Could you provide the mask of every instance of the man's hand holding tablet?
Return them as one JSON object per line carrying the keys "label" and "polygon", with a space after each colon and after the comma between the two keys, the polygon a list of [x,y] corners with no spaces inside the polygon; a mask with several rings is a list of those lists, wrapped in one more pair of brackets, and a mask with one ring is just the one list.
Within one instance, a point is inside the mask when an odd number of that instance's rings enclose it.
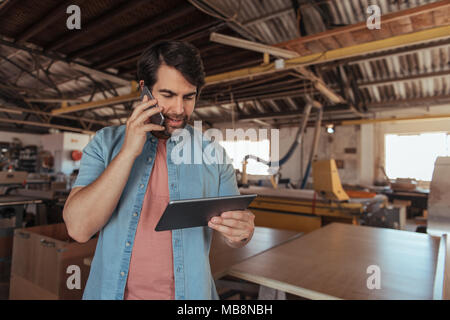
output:
{"label": "man's hand holding tablet", "polygon": [[208,226],[213,229],[219,232],[223,236],[226,241],[231,247],[238,248],[243,246],[248,243],[253,235],[254,229],[254,221],[255,217],[253,213],[247,210],[245,211],[228,211],[224,212],[219,216],[214,217],[208,222]]}

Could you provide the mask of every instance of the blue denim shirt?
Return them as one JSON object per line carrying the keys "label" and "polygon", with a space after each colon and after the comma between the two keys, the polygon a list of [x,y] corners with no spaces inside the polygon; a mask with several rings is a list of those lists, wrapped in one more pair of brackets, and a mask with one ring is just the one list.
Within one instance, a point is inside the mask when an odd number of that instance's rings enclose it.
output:
{"label": "blue denim shirt", "polygon": [[[121,197],[107,224],[100,231],[95,254],[92,262],[89,276],[82,299],[123,299],[135,235],[147,186],[155,158],[158,140],[151,133],[147,133],[147,138],[141,154],[136,159]],[[239,194],[232,162],[218,163],[221,156],[229,161],[224,151],[217,143],[212,143],[199,132],[189,125],[185,127],[192,138],[174,136],[167,141],[167,163],[170,200],[237,195]],[[174,265],[175,299],[219,299],[216,290],[209,263],[209,255],[212,233],[209,226],[172,230],[173,261]],[[102,128],[84,149],[78,176],[74,186],[87,186],[97,179],[121,149],[125,137],[126,125]],[[191,164],[179,161],[179,157],[171,157],[172,153],[180,155],[184,160],[191,158]],[[209,152],[204,152],[202,161],[202,151],[209,147]],[[191,146],[192,153],[186,146]]]}

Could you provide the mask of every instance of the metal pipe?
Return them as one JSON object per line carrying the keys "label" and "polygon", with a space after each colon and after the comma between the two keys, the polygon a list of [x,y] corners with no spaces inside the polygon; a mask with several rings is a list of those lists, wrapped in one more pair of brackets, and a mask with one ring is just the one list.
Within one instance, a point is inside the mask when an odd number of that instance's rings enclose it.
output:
{"label": "metal pipe", "polygon": [[300,128],[297,132],[295,141],[294,141],[286,154],[282,158],[277,161],[271,160],[267,161],[255,156],[251,155],[246,155],[244,158],[244,164],[249,159],[253,159],[257,161],[265,164],[271,167],[274,165],[280,167],[289,160],[298,145],[300,145],[303,139],[304,132],[306,128],[311,109],[312,109],[312,103],[308,103],[305,107],[304,114]]}
{"label": "metal pipe", "polygon": [[309,176],[313,160],[314,160],[317,154],[317,150],[320,136],[321,129],[321,125],[323,114],[323,107],[320,107],[314,133],[313,144],[310,155],[308,163],[304,177],[300,188],[303,189],[305,188],[307,180]]}

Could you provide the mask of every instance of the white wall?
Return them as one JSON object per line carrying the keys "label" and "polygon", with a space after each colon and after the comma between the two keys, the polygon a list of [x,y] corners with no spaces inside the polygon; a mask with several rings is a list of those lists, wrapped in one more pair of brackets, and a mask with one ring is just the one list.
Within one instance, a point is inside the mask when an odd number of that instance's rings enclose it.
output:
{"label": "white wall", "polygon": [[[317,154],[317,160],[333,159],[343,161],[343,168],[338,169],[342,183],[355,184],[359,183],[359,160],[361,152],[360,145],[360,130],[359,126],[342,126],[335,128],[334,134],[328,134],[324,128],[321,129]],[[299,183],[300,179],[303,179],[303,175],[306,171],[312,147],[314,132],[314,128],[311,127],[306,129],[306,133],[303,138],[303,145],[297,149],[288,162],[284,165],[280,171],[283,177],[289,177],[293,183]],[[280,157],[285,154],[294,140],[299,127],[292,127],[290,128],[281,128],[280,133]],[[352,148],[356,149],[356,153],[346,153],[345,148]],[[312,172],[310,172],[308,182],[312,183]]]}
{"label": "white wall", "polygon": [[70,175],[74,169],[79,169],[81,161],[73,161],[71,158],[71,154],[73,150],[77,150],[82,151],[87,144],[88,144],[90,140],[90,135],[83,134],[64,132],[64,139],[63,146],[64,144],[63,152],[62,157],[63,155],[63,162],[61,171],[67,175]]}
{"label": "white wall", "polygon": [[81,161],[71,161],[71,152],[74,150],[78,150],[82,151],[85,146],[87,145],[91,138],[90,135],[67,132],[41,135],[37,134],[18,133],[8,132],[0,132],[0,141],[5,142],[12,142],[14,137],[21,140],[23,146],[30,145],[36,145],[44,150],[50,151],[54,157],[55,162],[54,167],[55,172],[61,171],[68,176],[74,169],[78,169]]}
{"label": "white wall", "polygon": [[373,124],[362,124],[360,132],[360,146],[359,169],[359,184],[364,185],[370,185],[374,184],[376,163],[375,144],[375,129]]}
{"label": "white wall", "polygon": [[69,176],[74,169],[79,169],[80,161],[73,161],[71,158],[71,151],[76,150],[82,151],[85,146],[87,145],[90,140],[90,136],[85,134],[81,134],[68,132],[59,133],[44,135],[42,136],[42,140],[44,149],[50,151],[53,155],[55,160],[55,164],[54,168],[55,172],[60,171]]}
{"label": "white wall", "polygon": [[[375,134],[374,142],[375,154],[375,180],[382,181],[383,179],[383,174],[379,167],[381,166],[385,166],[385,151],[384,136],[387,134],[415,134],[427,132],[445,132],[450,133],[450,118],[445,119],[425,120],[420,120],[392,123],[394,122],[384,123],[378,123],[373,125]],[[408,109],[401,110],[395,113],[393,112],[387,112],[377,113],[377,117],[382,118],[394,116],[399,117],[403,117],[429,115],[450,114],[450,104],[431,108],[426,107],[422,108]]]}
{"label": "white wall", "polygon": [[[326,159],[333,158],[337,160],[342,160],[344,164],[344,168],[338,170],[343,183],[354,184],[359,183],[359,177],[360,139],[360,126],[343,126],[335,128],[335,134],[327,134],[325,128],[322,128],[317,152],[317,159]],[[290,178],[292,183],[296,184],[300,184],[308,163],[315,129],[311,127],[306,130],[303,140],[302,146],[296,148],[289,160],[283,165],[280,171],[283,178]],[[296,137],[298,127],[282,127],[279,132],[279,152],[280,158],[286,154]],[[251,123],[244,123],[236,126],[245,130],[249,128],[265,128]],[[356,148],[356,154],[345,153],[345,148]],[[232,128],[231,124],[225,124],[216,127],[223,129]],[[311,173],[308,181],[312,182]]]}
{"label": "white wall", "polygon": [[17,138],[21,140],[23,146],[30,145],[35,145],[40,146],[42,145],[41,136],[42,135],[36,134],[18,133],[12,132],[8,132],[0,131],[0,141],[5,142],[9,142],[10,144],[13,140],[13,138]]}
{"label": "white wall", "polygon": [[[338,170],[342,183],[351,184],[371,185],[376,181],[385,181],[380,166],[384,166],[384,135],[393,133],[410,134],[425,132],[450,132],[450,118],[434,120],[419,120],[404,122],[388,122],[372,124],[337,126],[334,134],[330,135],[323,129],[321,133],[318,149],[318,159],[328,159],[343,160],[344,168]],[[282,177],[291,178],[291,182],[298,183],[302,176],[302,172],[306,170],[312,143],[314,128],[308,128],[304,137],[303,147],[297,149],[289,160],[281,169]],[[441,106],[404,109],[387,112],[378,112],[373,115],[377,118],[406,117],[428,115],[450,114],[450,104]],[[280,129],[280,157],[284,156],[294,140],[299,126],[294,127],[284,127]],[[264,128],[258,125],[250,123],[236,123],[236,127],[245,128]],[[231,123],[225,123],[218,126],[220,128],[232,128]],[[346,153],[345,148],[356,148],[356,153]],[[309,181],[312,182],[311,175]]]}

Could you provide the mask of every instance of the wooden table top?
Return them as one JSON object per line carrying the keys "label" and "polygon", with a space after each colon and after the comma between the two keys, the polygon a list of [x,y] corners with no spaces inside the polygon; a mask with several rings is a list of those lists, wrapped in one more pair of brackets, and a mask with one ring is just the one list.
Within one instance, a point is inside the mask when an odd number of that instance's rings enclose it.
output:
{"label": "wooden table top", "polygon": [[[227,271],[235,264],[286,242],[300,237],[303,234],[295,231],[277,229],[262,227],[255,227],[254,235],[249,243],[242,248],[232,248],[227,245],[218,234],[214,230],[210,253],[210,260],[211,270],[214,278],[217,279],[227,274]],[[92,261],[93,257],[88,257],[83,260],[86,265],[90,266]]]}
{"label": "wooden table top", "polygon": [[[439,239],[425,234],[389,229],[333,223],[235,265],[228,271],[229,275],[311,299],[408,299],[432,299],[435,270],[439,246]],[[367,273],[367,268],[372,265],[379,266],[381,273],[381,289],[368,289],[367,282],[372,273]]]}
{"label": "wooden table top", "polygon": [[214,231],[210,253],[210,259],[211,271],[215,279],[217,279],[227,274],[227,272],[233,265],[251,257],[259,254],[286,242],[300,237],[303,234],[295,231],[277,229],[262,227],[255,227],[254,235],[249,243],[242,248],[231,248],[224,242],[219,234]]}
{"label": "wooden table top", "polygon": [[33,197],[26,196],[20,195],[0,195],[0,206],[8,206],[17,205],[28,204],[41,203],[44,202],[40,199]]}

